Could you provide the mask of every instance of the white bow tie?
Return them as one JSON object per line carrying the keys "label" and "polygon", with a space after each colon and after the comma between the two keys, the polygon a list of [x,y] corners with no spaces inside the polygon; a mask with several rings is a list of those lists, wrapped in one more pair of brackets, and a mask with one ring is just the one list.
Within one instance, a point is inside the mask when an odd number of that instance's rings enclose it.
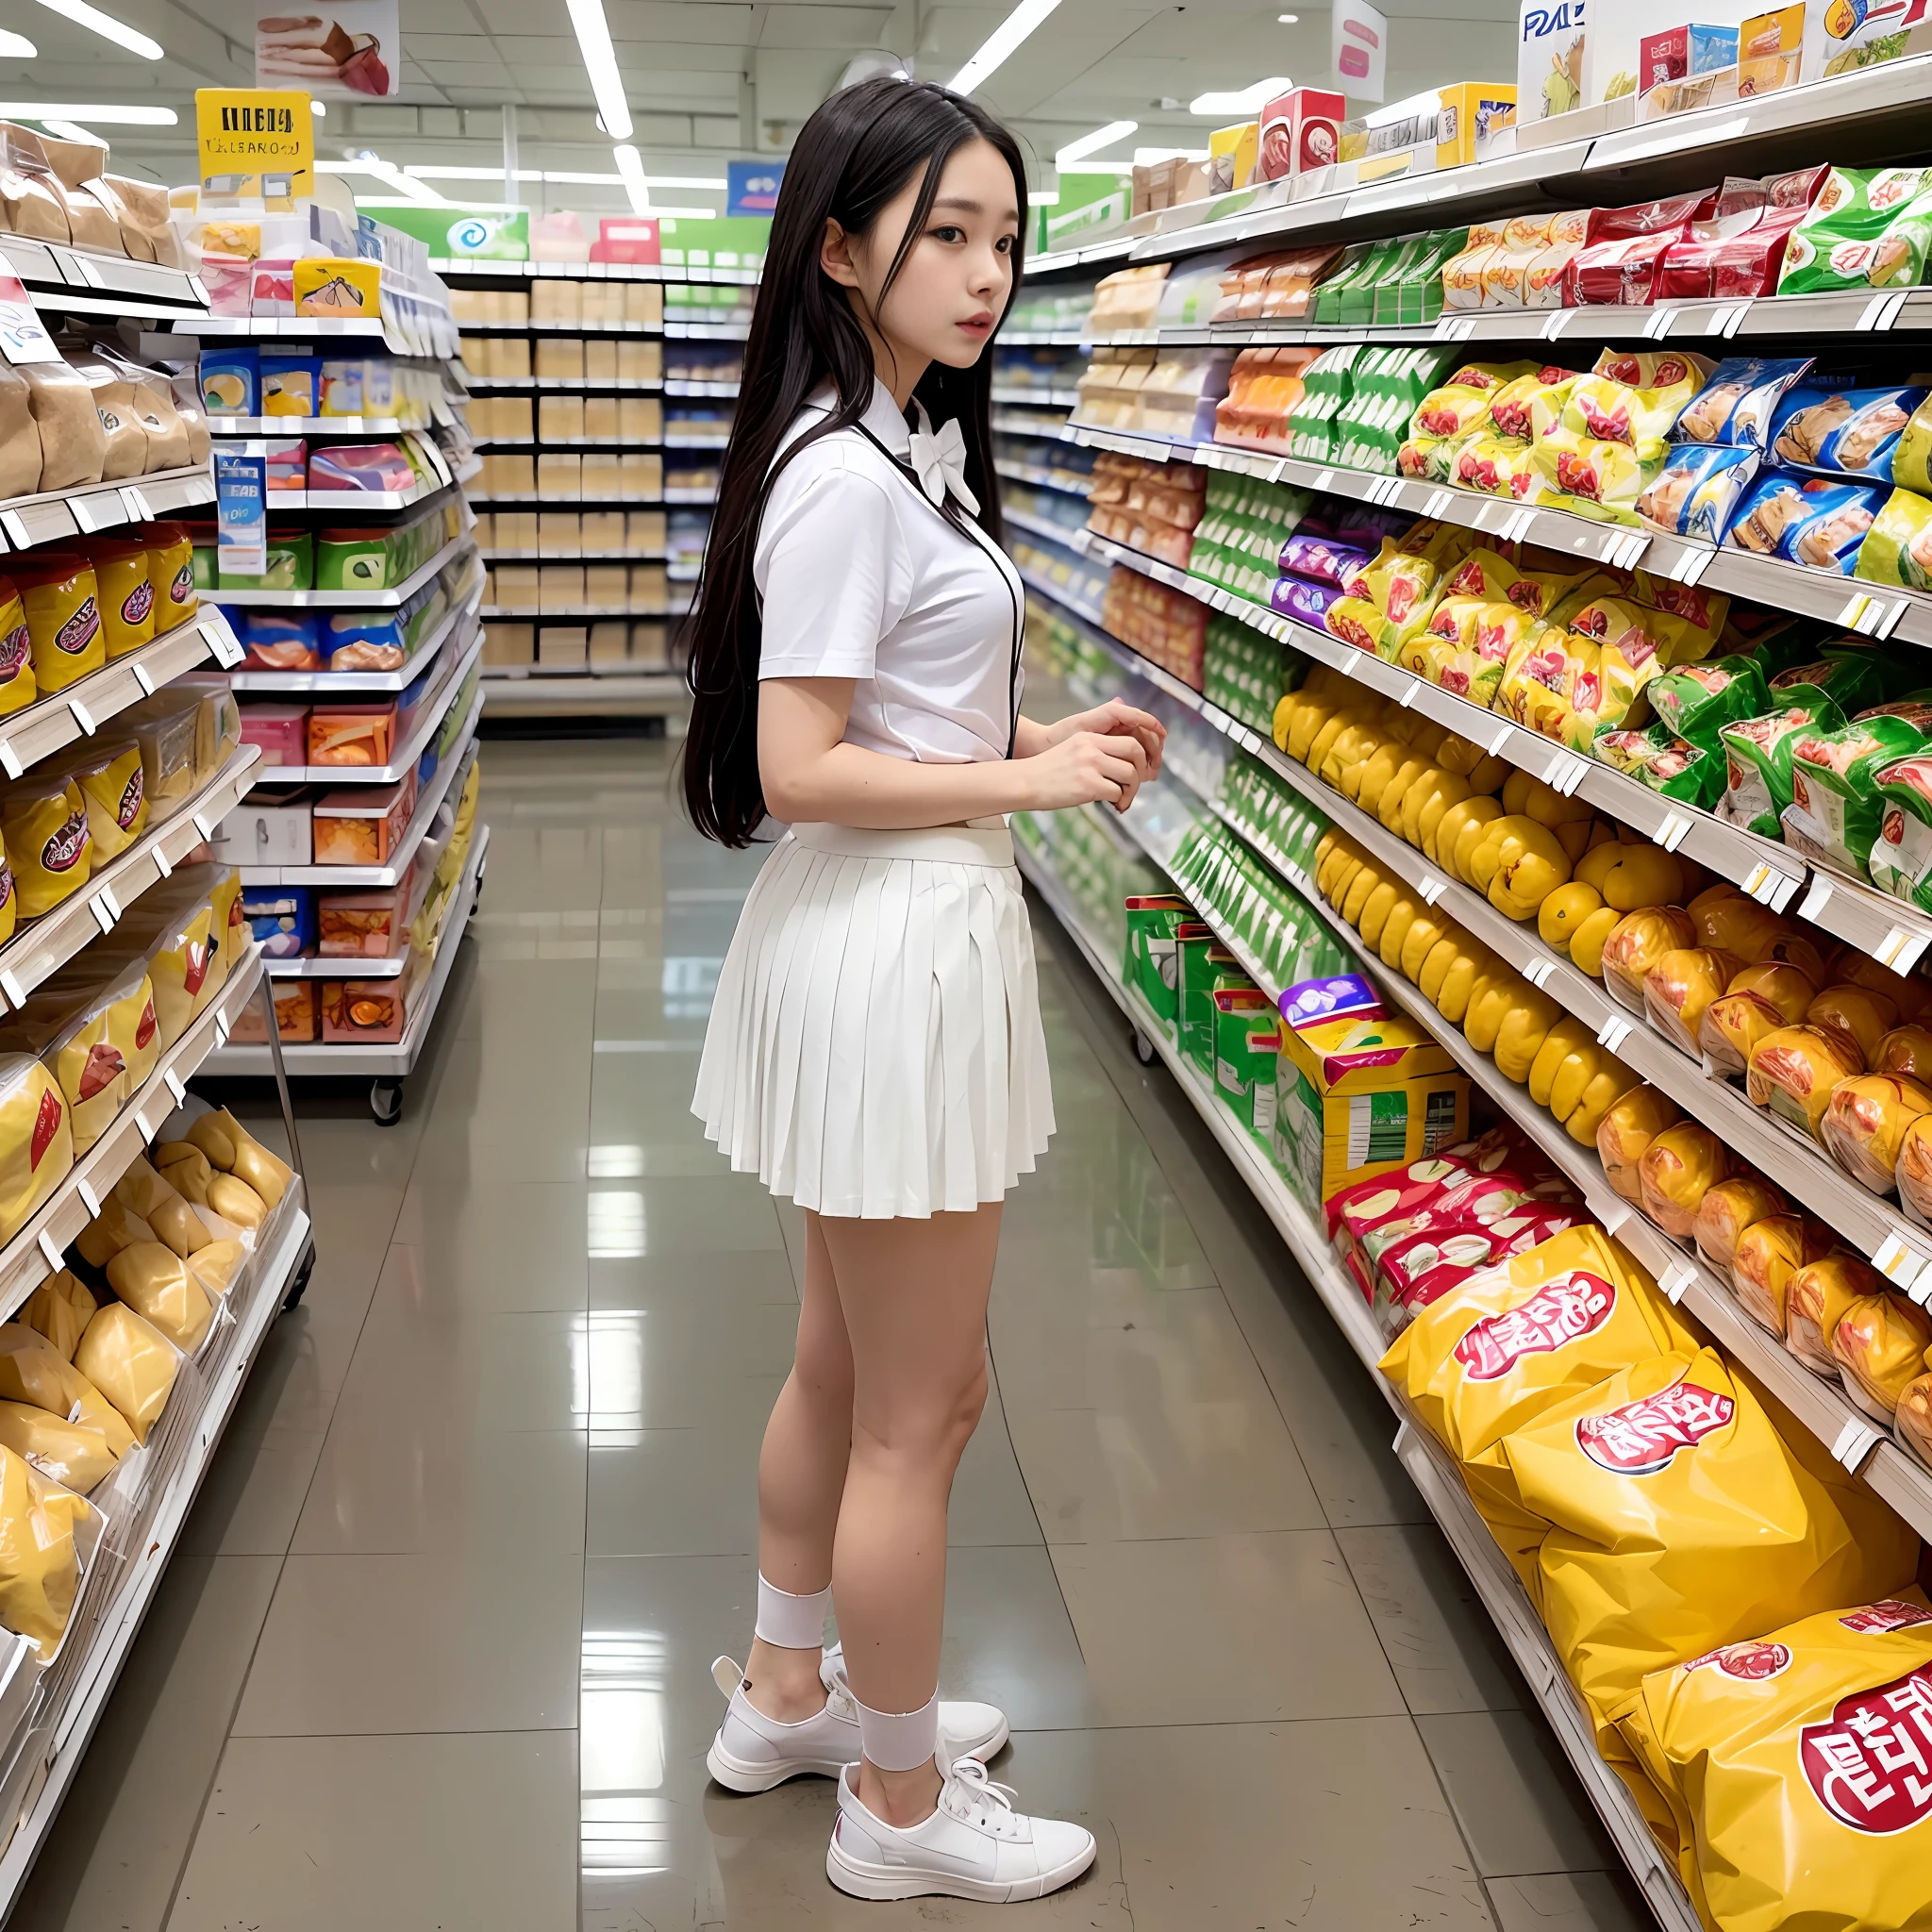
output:
{"label": "white bow tie", "polygon": [[965,481],[966,446],[958,420],[950,420],[935,432],[923,404],[918,405],[920,425],[909,432],[909,458],[924,493],[935,506],[941,505],[948,491],[970,513],[977,514],[980,507]]}

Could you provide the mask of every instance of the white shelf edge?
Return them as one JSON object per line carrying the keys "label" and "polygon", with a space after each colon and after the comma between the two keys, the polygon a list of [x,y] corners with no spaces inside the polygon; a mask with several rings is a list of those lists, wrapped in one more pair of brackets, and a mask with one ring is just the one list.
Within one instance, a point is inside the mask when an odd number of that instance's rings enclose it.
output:
{"label": "white shelf edge", "polygon": [[359,609],[399,608],[432,580],[439,572],[473,545],[471,531],[460,532],[401,583],[391,588],[372,591],[330,590],[252,591],[217,588],[205,594],[224,607],[270,609]]}
{"label": "white shelf edge", "polygon": [[263,767],[277,785],[321,784],[337,785],[354,784],[385,785],[396,783],[413,767],[445,718],[451,698],[482,652],[480,628],[462,655],[447,672],[434,691],[426,694],[421,705],[421,718],[404,745],[387,767],[277,766]]}
{"label": "white shelf edge", "polygon": [[479,581],[460,602],[451,607],[434,633],[394,672],[287,672],[241,670],[228,674],[231,690],[257,694],[306,694],[325,697],[403,692],[423,675],[466,623],[480,616],[482,586]]}

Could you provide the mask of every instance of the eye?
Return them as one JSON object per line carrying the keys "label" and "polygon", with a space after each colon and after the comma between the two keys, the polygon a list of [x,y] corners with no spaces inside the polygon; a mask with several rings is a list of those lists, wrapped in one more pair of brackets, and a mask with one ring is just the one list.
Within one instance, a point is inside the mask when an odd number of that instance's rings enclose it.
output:
{"label": "eye", "polygon": [[955,225],[941,225],[930,231],[932,239],[947,242],[961,242],[965,239],[963,230]]}
{"label": "eye", "polygon": [[1003,236],[996,245],[1002,254],[1010,255],[1014,249],[1017,238],[1012,236]]}

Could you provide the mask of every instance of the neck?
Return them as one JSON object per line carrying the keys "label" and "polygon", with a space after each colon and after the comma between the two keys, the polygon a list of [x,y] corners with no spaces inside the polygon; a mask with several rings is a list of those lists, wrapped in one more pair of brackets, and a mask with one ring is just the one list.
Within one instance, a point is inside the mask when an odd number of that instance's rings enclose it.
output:
{"label": "neck", "polygon": [[908,408],[916,387],[930,365],[930,358],[922,357],[891,342],[876,327],[858,291],[847,290],[848,299],[871,348],[877,378],[889,390],[902,413]]}

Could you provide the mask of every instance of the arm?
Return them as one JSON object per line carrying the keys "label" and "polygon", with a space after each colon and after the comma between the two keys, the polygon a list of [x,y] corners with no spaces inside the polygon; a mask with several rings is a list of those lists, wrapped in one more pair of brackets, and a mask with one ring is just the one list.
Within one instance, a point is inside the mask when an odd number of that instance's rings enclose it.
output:
{"label": "arm", "polygon": [[[834,823],[861,828],[896,829],[943,825],[1020,809],[1053,809],[1088,802],[1107,802],[1124,811],[1150,768],[1141,738],[1128,731],[1066,730],[1057,743],[1041,743],[1048,729],[1023,720],[1019,758],[934,765],[887,756],[842,742],[855,685],[851,677],[767,678],[759,686],[758,757],[767,807],[774,816],[791,823]],[[1158,733],[1161,727],[1144,713],[1132,713]]]}
{"label": "arm", "polygon": [[1062,742],[1076,732],[1126,733],[1140,740],[1147,760],[1146,779],[1159,776],[1167,727],[1152,715],[1115,697],[1088,711],[1070,715],[1045,726],[1023,716],[1019,721],[1014,756],[1019,758],[1030,758]]}

